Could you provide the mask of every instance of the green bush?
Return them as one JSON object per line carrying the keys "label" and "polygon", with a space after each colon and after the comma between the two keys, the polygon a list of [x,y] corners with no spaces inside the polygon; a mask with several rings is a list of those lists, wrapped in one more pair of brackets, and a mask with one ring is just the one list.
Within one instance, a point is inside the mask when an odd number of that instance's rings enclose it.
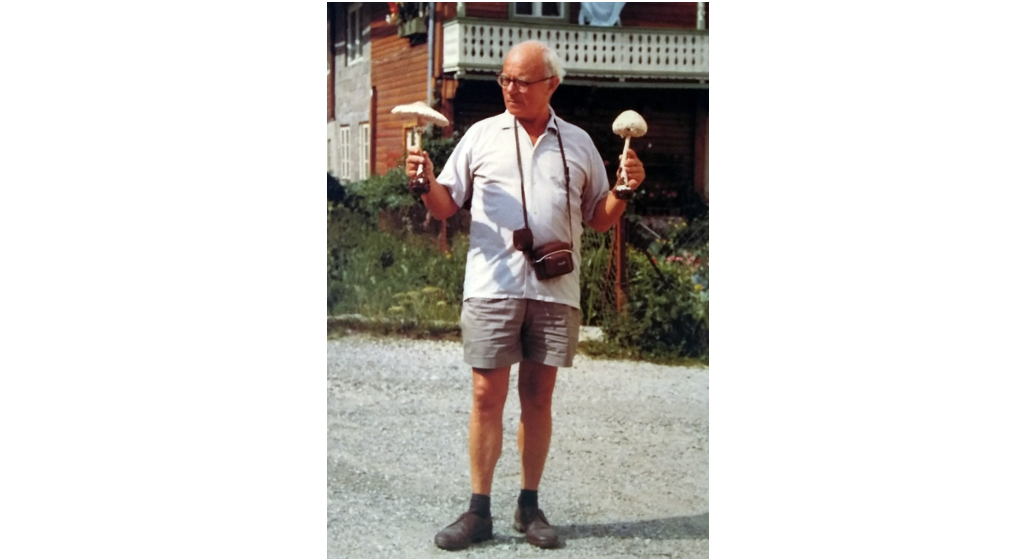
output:
{"label": "green bush", "polygon": [[[413,234],[410,226],[414,210],[421,209],[421,202],[408,192],[408,179],[403,170],[403,161],[383,175],[344,185],[346,204],[329,202],[327,230],[327,310],[328,314],[360,314],[367,317],[426,323],[437,321],[458,321],[464,280],[465,254],[468,248],[468,235],[453,235],[451,241],[454,250],[442,254],[433,238]],[[442,167],[458,142],[460,133],[443,139],[438,128],[424,138],[423,149],[428,152],[437,170]],[[380,230],[380,225],[398,217],[409,226],[393,232]]]}
{"label": "green bush", "polygon": [[617,313],[615,307],[614,268],[608,279],[612,235],[585,231],[582,247],[581,305],[585,325],[602,326],[608,346],[602,353],[618,356],[654,359],[667,359],[688,357],[708,359],[708,245],[676,247],[675,242],[665,241],[655,243],[648,249],[655,259],[652,264],[643,252],[628,246],[626,269],[627,290],[623,313]]}
{"label": "green bush", "polygon": [[[329,315],[358,314],[372,318],[394,318],[418,322],[439,321],[458,321],[464,274],[464,253],[460,256],[440,252],[434,240],[404,232],[390,233],[379,230],[371,220],[344,206],[331,204],[328,212],[327,251],[327,311]],[[468,246],[468,239],[458,236],[455,247]]]}
{"label": "green bush", "polygon": [[[404,171],[404,156],[395,166],[382,175],[374,176],[364,180],[348,184],[344,188],[352,196],[357,198],[361,209],[372,215],[379,215],[381,211],[403,211],[417,205],[421,206],[421,200],[408,192],[408,184],[409,180]],[[434,164],[435,172],[439,173],[460,139],[461,133],[457,132],[451,137],[443,138],[439,128],[433,126],[433,132],[424,136],[422,147],[429,155]]]}
{"label": "green bush", "polygon": [[378,215],[381,210],[397,210],[407,208],[416,203],[415,198],[407,191],[408,180],[402,167],[394,167],[384,174],[346,185],[345,189],[354,196],[358,198],[361,209],[372,215]]}

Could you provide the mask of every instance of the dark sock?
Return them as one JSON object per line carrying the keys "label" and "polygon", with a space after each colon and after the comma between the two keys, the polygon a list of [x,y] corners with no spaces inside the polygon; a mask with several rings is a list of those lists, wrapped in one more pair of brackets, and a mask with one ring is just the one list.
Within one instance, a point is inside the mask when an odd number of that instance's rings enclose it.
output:
{"label": "dark sock", "polygon": [[491,518],[490,505],[490,496],[488,495],[477,494],[473,493],[471,498],[469,511],[483,519],[487,519]]}
{"label": "dark sock", "polygon": [[521,508],[538,508],[538,492],[535,490],[522,489],[518,498],[518,506]]}

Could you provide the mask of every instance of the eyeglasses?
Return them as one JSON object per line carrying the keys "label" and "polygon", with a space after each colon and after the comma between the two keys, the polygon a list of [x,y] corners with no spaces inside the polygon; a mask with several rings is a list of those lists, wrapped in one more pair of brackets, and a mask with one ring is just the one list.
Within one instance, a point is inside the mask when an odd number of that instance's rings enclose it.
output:
{"label": "eyeglasses", "polygon": [[499,85],[503,88],[507,88],[509,84],[514,84],[519,92],[524,92],[528,90],[529,86],[552,78],[555,76],[550,76],[531,82],[510,78],[502,74],[498,74],[496,80]]}

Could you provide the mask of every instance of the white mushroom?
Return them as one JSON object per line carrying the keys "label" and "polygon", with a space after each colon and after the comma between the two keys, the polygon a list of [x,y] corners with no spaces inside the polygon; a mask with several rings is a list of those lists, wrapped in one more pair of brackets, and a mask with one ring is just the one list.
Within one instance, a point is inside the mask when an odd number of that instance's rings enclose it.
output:
{"label": "white mushroom", "polygon": [[[421,101],[394,107],[390,113],[404,117],[414,118],[418,121],[414,132],[416,137],[415,145],[421,154],[421,139],[424,125],[433,124],[443,127],[449,126],[449,121],[445,116],[431,108],[425,103]],[[411,181],[409,187],[412,192],[419,194],[428,192],[428,183],[425,178],[422,164],[420,164],[415,178]]]}
{"label": "white mushroom", "polygon": [[[613,122],[612,129],[614,133],[624,139],[625,143],[621,161],[625,161],[630,143],[630,138],[635,137],[640,137],[646,134],[647,130],[647,124],[641,115],[632,110],[626,110],[619,115]],[[625,167],[623,167],[615,189],[617,197],[621,199],[626,199],[630,197],[631,189],[627,186],[628,180]]]}

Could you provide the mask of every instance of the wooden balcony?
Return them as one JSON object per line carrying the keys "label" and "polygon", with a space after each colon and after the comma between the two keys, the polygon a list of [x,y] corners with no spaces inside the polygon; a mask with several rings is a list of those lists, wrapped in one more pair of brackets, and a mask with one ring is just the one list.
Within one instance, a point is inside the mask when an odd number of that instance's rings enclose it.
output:
{"label": "wooden balcony", "polygon": [[443,70],[460,78],[493,77],[502,67],[504,56],[513,45],[526,40],[538,40],[550,46],[561,57],[566,73],[566,82],[573,84],[601,84],[608,82],[614,86],[687,87],[708,88],[708,32],[696,30],[579,26],[575,25],[541,25],[492,20],[457,19],[443,24]]}

